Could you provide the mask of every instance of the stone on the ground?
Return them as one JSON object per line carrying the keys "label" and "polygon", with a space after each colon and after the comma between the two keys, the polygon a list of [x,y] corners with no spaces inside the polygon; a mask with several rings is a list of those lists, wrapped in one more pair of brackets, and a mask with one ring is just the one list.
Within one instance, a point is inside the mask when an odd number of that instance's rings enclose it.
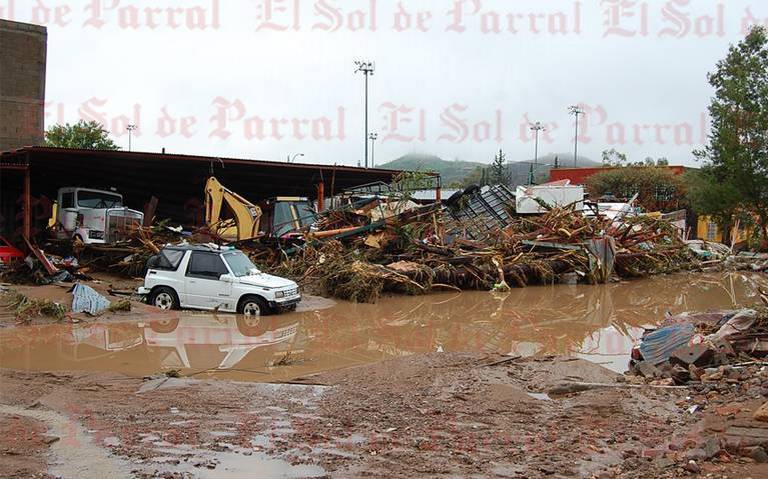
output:
{"label": "stone on the ground", "polygon": [[750,457],[758,463],[764,463],[768,462],[768,454],[763,447],[758,446],[753,449]]}
{"label": "stone on the ground", "polygon": [[766,402],[754,412],[753,417],[755,420],[764,422],[768,422],[768,402]]}

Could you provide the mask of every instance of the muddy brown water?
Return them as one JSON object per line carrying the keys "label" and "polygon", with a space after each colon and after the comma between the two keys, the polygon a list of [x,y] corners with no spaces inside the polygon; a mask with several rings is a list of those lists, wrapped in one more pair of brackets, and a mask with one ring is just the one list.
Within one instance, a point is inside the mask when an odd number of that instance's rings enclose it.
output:
{"label": "muddy brown water", "polygon": [[447,293],[416,297],[388,297],[374,305],[338,303],[329,308],[260,318],[180,312],[178,318],[161,322],[143,322],[60,324],[0,329],[0,367],[29,370],[69,370],[114,371],[133,376],[144,376],[178,370],[182,376],[214,377],[263,382],[288,380],[316,372],[373,362],[393,357],[434,351],[481,352],[523,355],[575,354],[620,372],[626,369],[630,347],[646,327],[658,324],[666,312],[675,313],[758,305],[760,288],[768,289],[768,277],[755,273],[712,274],[683,274],[605,285],[558,285],[517,289],[505,294],[482,292]]}

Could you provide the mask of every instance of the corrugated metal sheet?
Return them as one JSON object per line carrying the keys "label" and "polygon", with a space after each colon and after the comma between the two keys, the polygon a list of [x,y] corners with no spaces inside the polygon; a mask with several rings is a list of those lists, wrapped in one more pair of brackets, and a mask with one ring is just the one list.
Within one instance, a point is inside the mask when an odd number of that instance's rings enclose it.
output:
{"label": "corrugated metal sheet", "polygon": [[110,301],[90,287],[79,283],[77,283],[73,289],[73,298],[72,311],[76,313],[82,312],[86,312],[92,315],[96,315],[110,307]]}

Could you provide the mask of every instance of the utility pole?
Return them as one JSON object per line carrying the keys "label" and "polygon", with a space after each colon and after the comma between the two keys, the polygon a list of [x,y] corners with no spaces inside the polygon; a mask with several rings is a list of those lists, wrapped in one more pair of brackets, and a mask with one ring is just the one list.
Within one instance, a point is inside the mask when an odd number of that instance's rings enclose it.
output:
{"label": "utility pole", "polygon": [[378,136],[377,132],[373,132],[367,137],[370,139],[371,143],[371,168],[373,168],[375,164],[375,141],[377,140]]}
{"label": "utility pole", "polygon": [[356,68],[355,73],[362,72],[365,78],[365,134],[364,138],[365,148],[365,168],[368,168],[368,135],[369,137],[368,128],[368,77],[373,75],[375,70],[375,63],[368,61],[355,61]]}
{"label": "utility pole", "polygon": [[129,140],[128,151],[132,151],[132,132],[138,128],[135,124],[129,124],[126,128],[128,131],[129,136]]}
{"label": "utility pole", "polygon": [[575,116],[575,128],[574,151],[574,167],[578,166],[577,165],[578,151],[578,135],[579,115],[585,114],[584,110],[578,105],[573,105],[568,108],[570,113]]}
{"label": "utility pole", "polygon": [[534,164],[538,164],[538,139],[540,131],[546,131],[546,129],[540,122],[536,122],[530,126],[530,130],[534,131],[535,143],[535,153]]}

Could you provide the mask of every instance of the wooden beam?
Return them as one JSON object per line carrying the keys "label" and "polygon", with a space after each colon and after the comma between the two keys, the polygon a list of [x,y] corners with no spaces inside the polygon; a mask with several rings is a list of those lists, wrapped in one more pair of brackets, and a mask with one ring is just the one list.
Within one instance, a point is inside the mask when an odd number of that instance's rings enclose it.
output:
{"label": "wooden beam", "polygon": [[324,200],[325,196],[324,189],[324,183],[325,182],[321,181],[317,184],[317,207],[318,213],[323,211],[324,209]]}

